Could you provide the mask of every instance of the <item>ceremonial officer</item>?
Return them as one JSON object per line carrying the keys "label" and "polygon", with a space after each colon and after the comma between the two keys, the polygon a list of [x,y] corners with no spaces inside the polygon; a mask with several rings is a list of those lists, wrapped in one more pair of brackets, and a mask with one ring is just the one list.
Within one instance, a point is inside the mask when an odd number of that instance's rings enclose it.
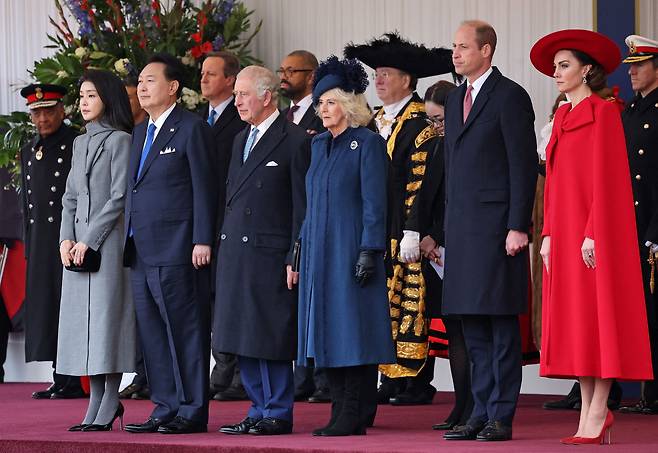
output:
{"label": "ceremonial officer", "polygon": [[[231,150],[235,136],[248,125],[240,119],[234,103],[233,89],[235,84],[236,77],[240,69],[240,62],[234,54],[226,51],[208,53],[202,65],[200,86],[202,95],[208,100],[208,104],[204,104],[199,111],[200,115],[206,120],[211,127],[215,140],[215,155],[217,163],[215,174],[218,181],[219,194],[217,201],[216,231],[219,231],[224,216],[225,183],[231,156]],[[225,354],[212,350],[215,365],[212,370],[210,378],[210,393],[215,400],[241,400],[247,397],[241,382],[237,358],[231,354]],[[214,301],[214,278],[217,260],[211,260],[212,289],[211,302]],[[216,255],[219,235],[215,235],[215,244],[212,252]],[[214,302],[210,305],[214,308]]]}
{"label": "ceremonial officer", "polygon": [[297,293],[293,280],[297,278],[291,270],[293,244],[299,232],[304,216],[305,199],[304,180],[310,157],[310,138],[304,130],[286,120],[277,109],[279,79],[270,70],[257,66],[248,66],[238,75],[235,87],[235,104],[242,119],[251,125],[235,137],[228,176],[225,214],[221,232],[217,266],[215,311],[212,344],[216,350],[237,355],[243,384],[252,404],[245,419],[236,424],[222,426],[221,432],[229,434],[250,434],[262,435],[285,434],[292,432],[293,380],[292,362],[296,354]]}
{"label": "ceremonial officer", "polygon": [[629,48],[629,55],[623,62],[630,65],[628,71],[633,89],[637,94],[622,113],[631,177],[642,268],[654,376],[653,380],[644,382],[640,402],[633,406],[622,407],[620,411],[633,413],[658,414],[658,379],[656,374],[658,370],[658,289],[655,285],[655,268],[658,263],[658,41],[635,35],[626,37],[626,43]]}
{"label": "ceremonial officer", "polygon": [[[21,185],[25,249],[27,262],[25,312],[25,349],[26,361],[52,361],[55,369],[62,272],[62,266],[59,255],[59,236],[62,207],[61,201],[71,164],[72,144],[77,133],[64,123],[65,114],[63,104],[66,88],[58,85],[32,84],[22,89],[20,93],[27,101],[32,121],[37,131],[37,136],[21,149],[22,180]],[[84,396],[78,377],[60,375],[53,372],[54,384],[45,390],[32,393],[34,398],[72,398]]]}
{"label": "ceremonial officer", "polygon": [[404,40],[397,33],[387,33],[380,39],[375,39],[364,45],[348,45],[345,50],[346,58],[356,58],[375,70],[375,89],[384,106],[377,110],[374,119],[376,129],[387,142],[387,149],[391,164],[388,186],[389,198],[388,208],[390,249],[389,254],[393,268],[393,275],[388,281],[392,328],[397,351],[397,364],[380,366],[383,376],[378,395],[379,403],[391,403],[396,405],[431,404],[436,389],[430,384],[433,378],[434,358],[428,358],[428,326],[424,282],[421,269],[418,232],[407,231],[406,222],[425,175],[427,160],[435,146],[436,131],[427,124],[424,103],[415,91],[418,78],[453,72],[450,49],[430,48]]}

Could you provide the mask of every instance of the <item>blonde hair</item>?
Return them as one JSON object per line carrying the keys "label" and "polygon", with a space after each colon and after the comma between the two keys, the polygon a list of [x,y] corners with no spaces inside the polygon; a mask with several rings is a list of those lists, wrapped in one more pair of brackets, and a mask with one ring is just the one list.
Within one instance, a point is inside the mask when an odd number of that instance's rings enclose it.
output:
{"label": "blonde hair", "polygon": [[[339,88],[332,88],[321,95],[334,98],[341,107],[346,117],[349,126],[351,127],[366,126],[371,120],[371,112],[369,108],[364,94],[356,94],[351,92],[347,92]],[[315,108],[316,114],[320,115],[319,104]]]}

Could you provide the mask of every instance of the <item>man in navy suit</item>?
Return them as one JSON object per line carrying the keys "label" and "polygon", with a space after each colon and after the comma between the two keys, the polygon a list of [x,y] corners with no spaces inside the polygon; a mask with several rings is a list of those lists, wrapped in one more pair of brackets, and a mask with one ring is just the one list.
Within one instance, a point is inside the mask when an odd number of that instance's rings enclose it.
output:
{"label": "man in navy suit", "polygon": [[286,434],[292,431],[292,412],[294,395],[292,361],[296,355],[297,307],[296,275],[291,270],[293,244],[298,235],[305,212],[305,198],[304,181],[310,158],[310,138],[303,129],[289,122],[277,109],[277,89],[280,81],[269,69],[250,65],[238,74],[234,92],[239,116],[251,126],[237,135],[234,143],[227,181],[225,212],[220,238],[217,267],[215,311],[212,345],[218,351],[237,355],[243,384],[252,404],[245,419],[236,424],[222,426],[220,432],[228,434],[248,434],[263,435]]}
{"label": "man in navy suit", "polygon": [[[233,90],[237,74],[240,70],[240,62],[235,55],[227,51],[208,53],[202,64],[200,86],[202,95],[209,101],[199,111],[200,115],[206,120],[211,127],[215,142],[215,155],[217,162],[215,173],[218,182],[217,213],[216,232],[219,231],[223,220],[226,180],[233,142],[236,135],[248,125],[240,119],[234,103]],[[234,355],[219,353],[213,349],[212,353],[215,363],[210,376],[210,393],[214,400],[242,400],[247,398],[240,379],[239,368],[237,364],[237,359]],[[212,259],[211,268],[211,308],[214,304],[214,276],[216,272],[216,259]],[[219,240],[216,233],[213,243],[213,256],[216,256],[216,250]]]}
{"label": "man in navy suit", "polygon": [[526,310],[528,305],[528,234],[534,198],[537,159],[535,151],[534,114],[529,96],[523,88],[501,74],[491,63],[496,44],[496,33],[489,24],[479,21],[465,21],[456,31],[453,46],[453,62],[457,72],[468,81],[448,96],[445,114],[445,172],[447,193],[445,215],[445,267],[442,310],[445,315],[461,315],[466,345],[471,363],[471,374],[474,408],[467,424],[446,433],[443,437],[450,440],[473,440],[492,441],[509,440],[512,436],[512,424],[521,384],[521,345],[518,315]]}
{"label": "man in navy suit", "polygon": [[139,75],[138,92],[140,103],[150,118],[136,127],[133,133],[125,214],[126,260],[131,267],[131,278],[139,333],[152,400],[156,406],[146,423],[127,425],[126,430],[132,432],[156,432],[174,434],[207,431],[208,409],[209,328],[207,321],[209,310],[207,297],[209,281],[203,282],[203,268],[210,264],[215,221],[216,193],[213,150],[214,146],[209,126],[203,119],[178,107],[176,101],[182,90],[183,71],[178,60],[169,54],[155,54]]}

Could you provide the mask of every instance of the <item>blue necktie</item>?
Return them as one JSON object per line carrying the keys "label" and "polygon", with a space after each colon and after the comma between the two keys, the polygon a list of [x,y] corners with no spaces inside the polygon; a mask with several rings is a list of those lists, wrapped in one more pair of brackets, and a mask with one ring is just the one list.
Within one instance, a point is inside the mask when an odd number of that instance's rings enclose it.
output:
{"label": "blue necktie", "polygon": [[258,130],[257,128],[253,128],[247,140],[243,153],[243,163],[246,161],[254,145],[256,138],[258,134]]}
{"label": "blue necktie", "polygon": [[217,112],[213,109],[212,109],[207,119],[208,124],[211,126],[213,126],[215,121],[215,116],[216,118]]}
{"label": "blue necktie", "polygon": [[148,127],[147,135],[145,144],[141,155],[140,162],[138,170],[137,177],[141,176],[140,175],[146,159],[150,151],[151,147],[153,143],[155,131],[156,131],[156,127],[154,123],[150,123]]}

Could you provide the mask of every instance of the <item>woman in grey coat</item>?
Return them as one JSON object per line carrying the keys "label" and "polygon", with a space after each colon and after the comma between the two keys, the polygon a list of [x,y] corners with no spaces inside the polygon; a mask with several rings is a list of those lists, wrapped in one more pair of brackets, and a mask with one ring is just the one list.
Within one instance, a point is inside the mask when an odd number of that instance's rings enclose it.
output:
{"label": "woman in grey coat", "polygon": [[123,407],[117,398],[122,372],[134,372],[136,327],[128,270],[122,263],[122,234],[124,230],[124,208],[127,172],[130,150],[130,134],[133,124],[129,101],[121,80],[110,72],[91,70],[84,74],[80,88],[80,108],[83,118],[87,121],[85,134],[76,138],[73,147],[73,160],[62,202],[63,208],[60,236],[60,253],[63,266],[79,265],[94,252],[99,252],[101,257],[100,269],[95,272],[75,272],[64,270],[62,288],[57,356],[57,372],[69,375],[90,376],[91,395],[88,408],[82,423],[71,427],[69,431],[101,431],[110,430],[115,419],[123,416]]}

